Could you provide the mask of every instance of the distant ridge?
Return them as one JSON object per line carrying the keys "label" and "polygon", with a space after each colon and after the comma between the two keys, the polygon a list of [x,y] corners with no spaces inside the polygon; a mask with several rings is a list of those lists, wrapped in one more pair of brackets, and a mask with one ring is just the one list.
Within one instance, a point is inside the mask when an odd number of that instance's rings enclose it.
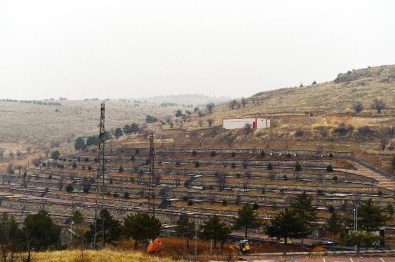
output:
{"label": "distant ridge", "polygon": [[165,103],[173,103],[179,105],[189,105],[191,104],[195,106],[204,105],[208,104],[209,103],[219,104],[229,100],[231,99],[227,97],[217,97],[209,96],[198,94],[183,94],[181,95],[171,95],[165,96],[145,97],[141,98],[141,100],[146,101],[150,103],[160,104]]}

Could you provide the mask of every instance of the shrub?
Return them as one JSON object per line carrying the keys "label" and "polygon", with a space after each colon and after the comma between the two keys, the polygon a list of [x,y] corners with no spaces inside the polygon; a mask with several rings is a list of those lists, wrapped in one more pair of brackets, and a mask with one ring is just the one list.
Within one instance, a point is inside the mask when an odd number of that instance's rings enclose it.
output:
{"label": "shrub", "polygon": [[193,200],[189,199],[187,203],[188,206],[192,206],[194,204]]}
{"label": "shrub", "polygon": [[211,158],[212,157],[216,156],[216,152],[215,151],[211,151],[210,154]]}
{"label": "shrub", "polygon": [[260,152],[260,157],[263,157],[261,158],[265,157],[265,152],[266,151],[262,150]]}
{"label": "shrub", "polygon": [[305,134],[306,133],[302,130],[297,130],[295,133],[295,137],[303,137]]}
{"label": "shrub", "polygon": [[338,177],[336,176],[337,175],[333,176],[332,180],[334,181],[338,181]]}
{"label": "shrub", "polygon": [[196,156],[197,154],[197,153],[194,149],[192,152],[192,156]]}
{"label": "shrub", "polygon": [[259,208],[259,203],[258,205],[255,201],[252,207],[253,207],[253,210],[258,210]]}
{"label": "shrub", "polygon": [[232,157],[235,157],[236,155],[235,151],[234,153],[233,151],[231,154]]}
{"label": "shrub", "polygon": [[296,162],[295,167],[295,171],[297,171],[298,172],[302,170],[302,165],[298,162]]}
{"label": "shrub", "polygon": [[273,168],[272,162],[271,164],[270,162],[267,166],[268,171],[269,170],[272,170]]}
{"label": "shrub", "polygon": [[333,172],[333,167],[330,165],[328,165],[326,169],[328,173],[329,172]]}
{"label": "shrub", "polygon": [[227,204],[227,200],[223,200],[222,203],[223,206],[227,206],[228,202]]}
{"label": "shrub", "polygon": [[200,165],[199,161],[196,161],[194,165],[195,168],[198,168]]}
{"label": "shrub", "polygon": [[329,156],[329,158],[333,158],[334,157],[333,153],[330,153]]}
{"label": "shrub", "polygon": [[69,192],[73,192],[74,188],[73,185],[69,184],[66,186],[66,192],[71,193]]}

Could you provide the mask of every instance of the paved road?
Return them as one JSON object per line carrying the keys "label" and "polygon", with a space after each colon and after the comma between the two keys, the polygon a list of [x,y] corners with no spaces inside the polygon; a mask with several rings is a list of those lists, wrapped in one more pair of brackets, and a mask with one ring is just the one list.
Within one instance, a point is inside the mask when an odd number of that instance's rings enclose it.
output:
{"label": "paved road", "polygon": [[261,262],[275,262],[279,261],[284,262],[395,262],[395,256],[380,256],[378,255],[373,257],[353,256],[295,256],[277,256],[273,257],[269,256],[246,256],[240,257],[240,261]]}

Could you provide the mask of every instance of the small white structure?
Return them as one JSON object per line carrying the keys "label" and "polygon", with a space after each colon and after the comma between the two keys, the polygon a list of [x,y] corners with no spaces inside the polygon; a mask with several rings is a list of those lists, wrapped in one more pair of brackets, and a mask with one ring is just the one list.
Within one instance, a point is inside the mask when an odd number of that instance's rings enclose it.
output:
{"label": "small white structure", "polygon": [[253,129],[268,128],[270,127],[270,119],[258,118],[244,118],[240,119],[227,119],[223,120],[223,128],[226,129],[232,129],[245,128],[245,126],[249,124]]}

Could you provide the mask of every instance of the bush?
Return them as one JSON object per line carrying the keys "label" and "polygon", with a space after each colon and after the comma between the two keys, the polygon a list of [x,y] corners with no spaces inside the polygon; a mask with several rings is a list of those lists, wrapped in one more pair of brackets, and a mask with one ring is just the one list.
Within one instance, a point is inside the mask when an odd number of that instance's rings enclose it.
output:
{"label": "bush", "polygon": [[197,153],[194,149],[192,152],[192,156],[196,156],[197,154]]}
{"label": "bush", "polygon": [[148,123],[154,123],[158,121],[159,120],[155,117],[150,115],[147,115],[145,120],[147,124]]}
{"label": "bush", "polygon": [[333,172],[333,167],[330,165],[328,165],[326,169],[328,173],[329,172]]}
{"label": "bush", "polygon": [[227,204],[227,200],[223,200],[222,203],[223,206],[227,206],[228,202]]}
{"label": "bush", "polygon": [[194,204],[193,200],[189,199],[187,203],[188,206],[192,206]]}
{"label": "bush", "polygon": [[253,210],[258,210],[259,208],[259,203],[258,205],[255,201],[252,207],[253,207]]}
{"label": "bush", "polygon": [[236,155],[235,151],[234,153],[233,151],[231,154],[231,157],[235,157]]}
{"label": "bush", "polygon": [[329,158],[333,158],[334,157],[333,153],[330,153],[329,156]]}
{"label": "bush", "polygon": [[295,167],[295,171],[297,171],[298,172],[302,170],[302,165],[298,162],[296,162]]}
{"label": "bush", "polygon": [[302,130],[297,130],[295,133],[295,137],[303,137],[305,134],[306,133]]}
{"label": "bush", "polygon": [[70,193],[73,192],[74,188],[73,185],[69,184],[66,186],[66,192]]}
{"label": "bush", "polygon": [[338,181],[338,177],[336,175],[335,176],[334,175],[332,179],[335,183],[335,181]]}
{"label": "bush", "polygon": [[270,162],[267,166],[268,171],[269,170],[272,170],[273,168],[272,162],[271,164]]}
{"label": "bush", "polygon": [[212,157],[216,156],[216,152],[215,151],[211,151],[210,154],[211,158]]}
{"label": "bush", "polygon": [[199,161],[196,161],[194,165],[195,168],[198,168],[200,165]]}

